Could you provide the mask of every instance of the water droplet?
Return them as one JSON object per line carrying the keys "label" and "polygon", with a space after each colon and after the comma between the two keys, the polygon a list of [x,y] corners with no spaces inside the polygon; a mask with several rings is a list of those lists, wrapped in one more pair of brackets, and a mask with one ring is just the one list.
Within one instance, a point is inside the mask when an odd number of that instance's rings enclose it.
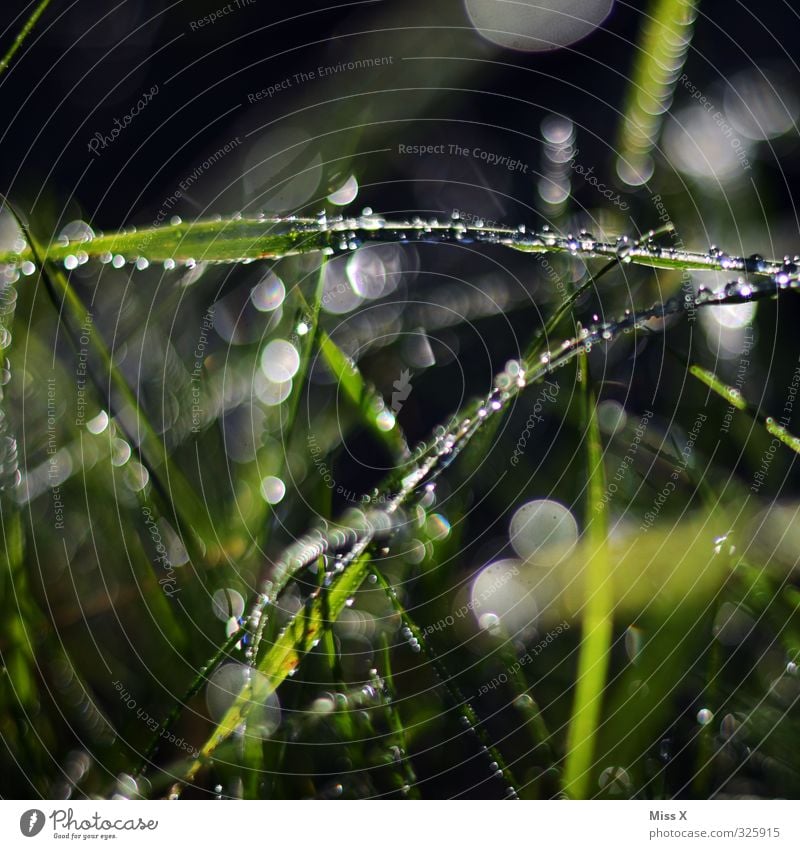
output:
{"label": "water droplet", "polygon": [[260,490],[262,497],[268,503],[273,505],[281,502],[285,495],[286,489],[284,482],[279,477],[269,475],[262,479]]}
{"label": "water droplet", "polygon": [[251,301],[257,310],[263,312],[272,312],[282,305],[285,298],[285,288],[283,282],[274,272],[270,271],[251,291]]}
{"label": "water droplet", "polygon": [[705,726],[712,722],[714,718],[714,714],[711,710],[707,708],[703,708],[698,711],[697,716],[697,721],[701,726]]}
{"label": "water droplet", "polygon": [[355,200],[359,188],[357,180],[354,175],[350,175],[340,187],[327,196],[328,201],[333,204],[339,206],[346,206]]}
{"label": "water droplet", "polygon": [[245,607],[244,597],[235,589],[227,588],[216,590],[212,596],[212,611],[215,616],[222,621],[226,621],[231,618],[237,619],[243,615]]}
{"label": "water droplet", "polygon": [[571,512],[563,505],[553,500],[543,499],[528,502],[516,510],[510,524],[510,540],[513,548],[521,558],[537,565],[550,568],[560,562],[571,553],[577,543],[578,533],[577,522]]}
{"label": "water droplet", "polygon": [[268,343],[261,354],[261,370],[267,378],[275,383],[283,383],[293,378],[299,368],[300,360],[298,351],[291,343],[285,340],[277,339]]}

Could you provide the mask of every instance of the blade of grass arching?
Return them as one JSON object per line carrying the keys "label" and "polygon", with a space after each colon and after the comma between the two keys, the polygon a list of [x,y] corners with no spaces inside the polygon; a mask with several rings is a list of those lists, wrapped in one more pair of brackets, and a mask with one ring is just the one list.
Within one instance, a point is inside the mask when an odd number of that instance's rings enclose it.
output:
{"label": "blade of grass arching", "polygon": [[[214,530],[205,507],[181,472],[169,458],[165,446],[141,409],[135,394],[114,364],[110,353],[96,330],[87,334],[89,346],[101,363],[106,383],[100,380],[91,368],[87,369],[96,389],[132,445],[138,445],[141,451],[141,458],[164,504],[174,517],[178,525],[184,532],[186,545],[195,560],[201,559],[203,547],[207,541],[214,539]],[[71,285],[63,271],[52,263],[43,261],[45,254],[27,227],[19,217],[15,216],[41,271],[45,287],[65,329],[70,343],[76,351],[80,329],[91,323],[93,317]],[[112,391],[116,393],[133,414],[135,421],[135,434],[129,433],[119,417],[122,409],[114,409],[120,403],[111,399]]]}
{"label": "blade of grass arching", "polygon": [[261,674],[244,687],[200,750],[200,755],[191,765],[182,779],[183,783],[190,782],[213,755],[218,746],[246,721],[248,713],[253,704],[263,702],[298,666],[302,657],[314,647],[325,631],[331,627],[346,605],[347,600],[358,588],[366,577],[371,561],[369,553],[362,550],[327,589],[319,591],[292,619],[270,646],[256,667]]}
{"label": "blade of grass arching", "polygon": [[607,506],[604,499],[606,489],[602,445],[596,412],[595,397],[589,382],[587,354],[583,352],[579,358],[579,378],[582,385],[582,399],[588,473],[588,494],[586,510],[586,532],[589,543],[583,611],[582,634],[573,709],[568,729],[566,759],[564,773],[564,790],[570,797],[579,799],[588,797],[596,739],[602,707],[612,638],[614,598],[607,544],[608,530]]}
{"label": "blade of grass arching", "polygon": [[[299,254],[349,252],[364,244],[429,242],[459,242],[467,238],[478,244],[495,246],[530,254],[564,254],[585,260],[604,258],[652,268],[717,271],[736,273],[745,272],[760,276],[787,275],[787,285],[798,281],[797,269],[787,269],[783,261],[732,256],[724,253],[701,253],[682,249],[635,245],[622,239],[611,242],[534,232],[530,233],[508,228],[475,228],[456,223],[417,224],[404,221],[392,221],[375,226],[358,219],[342,219],[329,224],[326,220],[293,218],[273,219],[235,217],[231,219],[199,221],[98,236],[87,241],[53,242],[48,247],[47,260],[60,263],[81,253],[88,259],[110,260],[114,256],[131,263],[142,261],[167,263],[168,267],[199,262],[228,263],[280,258]],[[27,246],[23,251],[0,251],[0,262],[17,267],[35,258]],[[353,234],[349,241],[341,238],[349,233]]]}
{"label": "blade of grass arching", "polygon": [[378,585],[383,589],[396,612],[411,635],[411,639],[420,647],[420,651],[435,672],[448,694],[453,706],[458,712],[468,728],[472,730],[488,755],[491,762],[495,764],[494,771],[499,772],[507,786],[506,790],[509,798],[518,798],[518,785],[500,752],[496,748],[486,732],[477,713],[468,700],[462,694],[455,680],[429,641],[401,603],[396,592],[380,571],[373,566],[372,572],[376,575]]}
{"label": "blade of grass arching", "polygon": [[142,775],[151,766],[164,738],[168,737],[187,704],[197,695],[213,673],[223,661],[230,657],[236,645],[241,638],[241,633],[232,634],[213,656],[200,669],[181,699],[177,701],[167,717],[155,732],[135,772],[134,777]]}
{"label": "blade of grass arching", "polygon": [[358,412],[362,421],[367,428],[389,451],[394,460],[405,459],[409,453],[407,443],[395,420],[393,413],[387,410],[384,400],[379,393],[367,384],[357,366],[346,356],[325,331],[321,330],[319,336],[319,347],[322,357],[336,379],[339,386]]}
{"label": "blade of grass arching", "polygon": [[693,33],[699,0],[655,0],[648,8],[648,15],[639,41],[618,146],[617,171],[626,182],[637,185],[648,180],[653,167],[651,154],[657,143],[665,115],[672,101],[680,70],[685,63]]}
{"label": "blade of grass arching", "polygon": [[41,0],[16,36],[14,41],[0,61],[0,77],[7,70],[14,57],[30,34],[39,19],[49,5],[51,0]]}
{"label": "blade of grass arching", "polygon": [[[350,400],[367,429],[385,446],[395,460],[401,460],[408,456],[408,445],[392,414],[391,425],[388,429],[379,425],[379,415],[386,410],[385,403],[382,397],[368,385],[357,367],[321,327],[316,332],[316,346],[322,358],[346,396]],[[316,310],[318,315],[325,280],[321,278]],[[299,291],[298,296],[308,310],[309,308]]]}
{"label": "blade of grass arching", "polygon": [[689,369],[690,373],[737,410],[745,412],[758,423],[762,424],[769,434],[796,453],[800,455],[800,439],[789,432],[787,428],[746,401],[738,389],[728,386],[709,370],[696,365],[691,365]]}

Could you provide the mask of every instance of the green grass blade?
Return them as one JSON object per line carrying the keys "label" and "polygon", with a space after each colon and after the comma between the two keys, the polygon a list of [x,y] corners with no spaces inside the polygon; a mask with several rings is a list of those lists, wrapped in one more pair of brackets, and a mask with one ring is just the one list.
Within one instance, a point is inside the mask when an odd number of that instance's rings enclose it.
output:
{"label": "green grass blade", "polygon": [[648,179],[653,167],[651,154],[657,143],[664,117],[668,109],[691,43],[699,0],[654,0],[638,44],[638,53],[632,75],[618,147],[617,171],[625,181],[637,185]]}
{"label": "green grass blade", "polygon": [[[783,261],[744,258],[720,253],[701,253],[674,247],[664,248],[651,245],[639,245],[623,237],[613,242],[605,242],[584,234],[581,238],[549,232],[529,232],[522,228],[478,228],[465,226],[459,222],[419,224],[406,221],[385,221],[379,226],[354,218],[327,219],[305,218],[236,218],[205,220],[96,236],[90,239],[70,242],[56,241],[49,245],[46,256],[49,261],[61,263],[77,261],[78,257],[110,262],[114,256],[143,268],[154,262],[164,262],[169,269],[181,264],[193,265],[198,262],[233,263],[320,252],[329,254],[349,252],[364,244],[408,242],[459,243],[464,240],[534,254],[564,254],[586,260],[602,258],[654,268],[738,272],[769,276],[785,273]],[[29,247],[20,252],[0,251],[0,262],[17,266],[34,259]],[[796,269],[789,277],[795,282],[798,277]]]}
{"label": "green grass blade", "polygon": [[[114,364],[110,353],[96,330],[88,334],[90,347],[102,366],[104,380],[100,380],[91,368],[87,369],[99,394],[108,405],[110,414],[119,414],[120,401],[132,411],[135,423],[135,432],[142,437],[136,440],[131,433],[126,434],[132,445],[139,445],[141,459],[164,503],[184,532],[186,546],[197,558],[204,542],[214,538],[214,529],[205,507],[195,491],[169,457],[165,445],[141,409],[137,397]],[[61,269],[44,258],[45,254],[30,231],[15,214],[20,227],[42,272],[42,279],[71,343],[75,347],[80,328],[91,322],[91,315]],[[116,392],[117,398],[113,403],[110,394]]]}
{"label": "green grass blade", "polygon": [[739,390],[724,383],[711,371],[696,365],[691,365],[689,369],[690,373],[737,410],[745,412],[756,421],[763,425],[768,432],[786,446],[796,453],[800,455],[800,438],[790,433],[785,425],[770,416],[766,416],[746,401]]}
{"label": "green grass blade", "polygon": [[251,707],[266,698],[298,667],[302,657],[314,647],[326,629],[330,628],[346,605],[347,599],[353,595],[366,577],[371,561],[370,555],[365,551],[361,551],[329,587],[319,592],[290,622],[279,635],[256,667],[265,677],[257,679],[259,683],[245,686],[200,750],[200,757],[192,763],[183,778],[184,783],[191,781],[220,745],[244,722]]}
{"label": "green grass blade", "polygon": [[31,14],[22,28],[17,34],[13,43],[0,61],[0,77],[7,70],[11,62],[35,26],[41,16],[50,4],[50,0],[40,0],[38,5]]}
{"label": "green grass blade", "polygon": [[391,411],[387,409],[384,400],[376,390],[367,384],[357,366],[346,356],[325,331],[319,331],[319,350],[326,364],[335,377],[340,388],[358,412],[361,420],[367,428],[389,451],[395,460],[407,458],[409,452],[407,443]]}
{"label": "green grass blade", "polygon": [[607,506],[603,498],[606,490],[602,445],[596,412],[595,397],[590,385],[586,353],[582,353],[579,359],[579,374],[582,385],[583,418],[586,425],[586,448],[588,471],[588,493],[586,515],[586,532],[589,542],[581,642],[574,705],[568,731],[567,752],[564,773],[564,790],[570,797],[580,799],[589,797],[595,742],[600,719],[612,638],[614,598],[607,544],[608,532]]}

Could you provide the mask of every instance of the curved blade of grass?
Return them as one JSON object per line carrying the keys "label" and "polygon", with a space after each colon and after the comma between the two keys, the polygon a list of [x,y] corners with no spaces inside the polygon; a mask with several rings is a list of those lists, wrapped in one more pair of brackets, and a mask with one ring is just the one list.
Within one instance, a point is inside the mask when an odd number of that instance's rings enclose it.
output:
{"label": "curved blade of grass", "polygon": [[589,550],[586,568],[585,599],[583,610],[582,637],[573,710],[568,730],[566,762],[564,772],[564,791],[574,799],[588,797],[596,736],[600,718],[612,639],[614,595],[607,547],[608,529],[607,507],[604,498],[606,488],[602,445],[596,411],[595,397],[590,385],[586,352],[582,352],[579,358],[579,374],[583,389],[582,396],[583,418],[586,424],[586,440],[588,475],[588,494],[586,510],[586,530],[589,540]]}
{"label": "curved blade of grass", "polygon": [[[184,532],[186,545],[196,558],[202,556],[202,550],[206,541],[214,538],[214,530],[205,508],[193,489],[169,457],[165,446],[141,409],[137,397],[114,364],[110,353],[96,331],[88,334],[89,346],[101,363],[107,383],[102,382],[90,367],[86,369],[96,389],[132,445],[138,445],[141,450],[141,458],[161,498]],[[67,333],[71,345],[77,351],[77,340],[81,329],[92,317],[62,270],[51,262],[44,259],[46,255],[27,226],[9,205],[38,265],[42,270],[42,278],[49,296]],[[119,417],[122,408],[111,397],[112,389],[133,413],[136,434],[142,435],[139,440],[129,432]]]}
{"label": "curved blade of grass", "polygon": [[349,566],[334,580],[329,588],[321,589],[292,619],[279,635],[257,666],[263,677],[257,676],[244,687],[201,749],[199,758],[190,765],[183,778],[184,784],[192,780],[222,742],[244,723],[253,704],[263,702],[298,666],[303,655],[312,649],[327,628],[332,625],[346,605],[347,600],[358,588],[366,577],[371,560],[369,553],[363,549],[355,554]]}
{"label": "curved blade of grass", "polygon": [[800,439],[788,431],[787,427],[777,421],[772,417],[764,414],[758,409],[746,401],[739,390],[724,383],[711,371],[697,365],[691,365],[689,369],[690,373],[737,410],[745,412],[756,421],[763,425],[770,434],[796,453],[800,455]]}
{"label": "curved blade of grass", "polygon": [[0,60],[0,77],[7,70],[14,57],[30,34],[39,19],[49,5],[51,0],[41,0],[16,36],[14,41],[6,53]]}
{"label": "curved blade of grass", "polygon": [[[365,244],[409,242],[453,243],[472,242],[536,254],[561,253],[584,259],[605,258],[656,268],[740,272],[771,276],[786,272],[793,282],[799,280],[796,266],[781,261],[729,256],[721,252],[701,253],[674,247],[638,245],[624,236],[614,242],[603,242],[583,233],[580,237],[556,235],[551,232],[527,232],[524,227],[516,229],[467,226],[460,222],[385,221],[370,215],[365,218],[241,218],[203,220],[105,235],[99,234],[88,240],[60,240],[49,245],[46,256],[49,261],[60,262],[83,255],[108,262],[116,255],[128,262],[146,261],[191,265],[197,262],[227,263],[280,258],[296,254],[349,252]],[[0,251],[0,262],[17,266],[34,259],[29,247],[20,252]]]}
{"label": "curved blade of grass", "polygon": [[368,429],[389,451],[395,460],[408,458],[409,453],[408,445],[397,423],[393,421],[389,430],[379,425],[379,416],[387,409],[384,400],[376,390],[368,385],[357,366],[341,350],[325,331],[321,330],[319,334],[319,350],[326,364],[336,379],[339,386],[358,412],[363,423]]}

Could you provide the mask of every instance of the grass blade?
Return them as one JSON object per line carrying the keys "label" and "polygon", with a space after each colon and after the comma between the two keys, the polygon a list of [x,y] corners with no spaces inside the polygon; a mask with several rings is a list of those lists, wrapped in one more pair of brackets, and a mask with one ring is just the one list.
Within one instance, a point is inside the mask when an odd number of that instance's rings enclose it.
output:
{"label": "grass blade", "polygon": [[582,633],[574,705],[568,731],[567,751],[564,775],[564,790],[573,798],[588,798],[595,741],[600,718],[612,639],[614,594],[609,569],[610,565],[607,548],[608,528],[607,506],[604,499],[606,489],[602,445],[596,412],[595,397],[589,382],[587,357],[584,351],[579,357],[579,375],[583,390],[582,401],[584,421],[586,425],[586,439],[588,474],[588,493],[586,515],[586,530],[589,540]]}
{"label": "grass blade", "polygon": [[41,16],[50,4],[50,0],[40,0],[38,5],[31,14],[22,28],[17,34],[13,43],[0,61],[0,77],[7,70],[12,60],[35,26]]}

